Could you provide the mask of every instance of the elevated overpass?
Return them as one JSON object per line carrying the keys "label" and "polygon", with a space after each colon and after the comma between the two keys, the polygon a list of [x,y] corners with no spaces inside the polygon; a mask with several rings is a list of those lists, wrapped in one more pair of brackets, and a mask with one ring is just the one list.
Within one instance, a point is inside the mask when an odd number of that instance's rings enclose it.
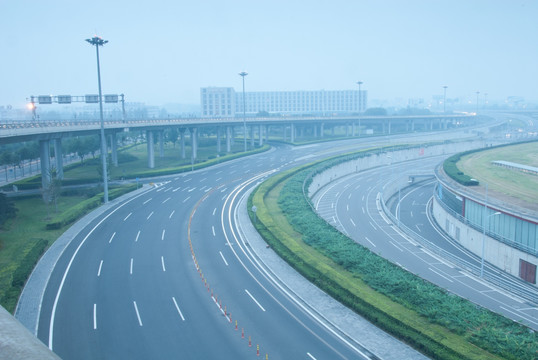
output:
{"label": "elevated overpass", "polygon": [[[269,135],[277,129],[285,141],[295,142],[300,137],[323,138],[328,130],[334,134],[335,127],[345,127],[346,137],[364,136],[366,128],[370,134],[381,135],[389,135],[395,132],[406,132],[440,130],[471,125],[477,121],[476,115],[452,115],[388,116],[335,115],[331,116],[296,116],[233,118],[186,118],[164,119],[108,120],[104,122],[105,134],[109,139],[109,147],[113,164],[117,166],[118,162],[117,151],[117,134],[122,132],[141,131],[146,133],[148,158],[148,168],[154,168],[154,134],[157,133],[161,157],[164,152],[164,129],[175,127],[179,130],[182,157],[185,158],[185,136],[188,131],[192,148],[191,157],[195,160],[197,156],[198,133],[200,129],[212,128],[217,137],[216,153],[220,153],[222,138],[226,138],[226,152],[231,152],[231,146],[236,127],[242,130],[244,124],[249,127],[248,134],[242,135],[250,138],[250,146],[254,148],[256,136],[260,146],[269,139]],[[30,141],[38,141],[40,146],[41,174],[48,174],[51,167],[50,142],[54,145],[55,166],[58,178],[63,178],[63,171],[61,142],[63,138],[99,134],[100,120],[49,121],[5,121],[0,124],[0,144],[6,144]],[[42,176],[42,187],[47,187],[51,180],[49,176]]]}

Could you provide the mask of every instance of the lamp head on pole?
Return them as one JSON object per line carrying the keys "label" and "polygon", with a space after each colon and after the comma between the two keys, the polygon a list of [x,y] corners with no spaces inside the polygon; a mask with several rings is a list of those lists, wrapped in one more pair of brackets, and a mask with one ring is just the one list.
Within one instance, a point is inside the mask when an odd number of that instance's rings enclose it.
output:
{"label": "lamp head on pole", "polygon": [[108,40],[105,40],[98,36],[94,36],[93,38],[89,39],[85,39],[85,41],[86,41],[92,45],[98,46],[102,46],[107,43],[108,43]]}
{"label": "lamp head on pole", "polygon": [[359,86],[363,84],[363,82],[362,81],[358,81],[357,83]]}
{"label": "lamp head on pole", "polygon": [[243,77],[243,78],[249,74],[245,71],[243,71],[238,74]]}

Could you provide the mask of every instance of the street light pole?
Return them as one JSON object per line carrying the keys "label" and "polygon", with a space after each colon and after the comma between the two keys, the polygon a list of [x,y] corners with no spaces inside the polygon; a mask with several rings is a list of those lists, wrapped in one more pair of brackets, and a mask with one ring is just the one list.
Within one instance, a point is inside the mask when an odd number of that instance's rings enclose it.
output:
{"label": "street light pole", "polygon": [[87,42],[92,45],[95,45],[96,49],[97,65],[98,87],[99,94],[100,116],[100,127],[101,147],[102,169],[103,173],[104,195],[104,204],[108,203],[108,190],[107,167],[107,160],[106,158],[107,154],[106,137],[105,139],[104,124],[103,112],[102,95],[101,85],[100,70],[99,51],[99,47],[109,42],[95,35],[92,39],[86,39]]}
{"label": "street light pole", "polygon": [[245,100],[246,102],[245,95],[245,78],[248,74],[248,73],[244,71],[239,73],[239,74],[242,78],[243,96],[243,123],[244,143],[244,152],[248,151],[247,150],[247,140],[246,136],[247,132],[246,127],[246,109]]}
{"label": "street light pole", "polygon": [[361,135],[361,119],[362,101],[361,90],[361,86],[363,83],[362,81],[358,81],[357,83],[359,86],[359,138]]}
{"label": "street light pole", "polygon": [[478,91],[476,91],[476,114],[478,114],[479,100],[479,96],[480,92]]}
{"label": "street light pole", "polygon": [[488,209],[487,203],[488,185],[486,182],[485,187],[485,201],[483,219],[483,227],[482,248],[481,261],[480,278],[483,278],[484,270],[485,245],[486,230],[487,224],[486,224],[489,218],[489,217],[498,215],[502,214],[500,212],[496,212],[488,216],[487,213],[487,207]]}
{"label": "street light pole", "polygon": [[447,85],[443,86],[444,92],[443,104],[444,108],[443,112],[446,113],[446,92],[447,86],[445,86]]}

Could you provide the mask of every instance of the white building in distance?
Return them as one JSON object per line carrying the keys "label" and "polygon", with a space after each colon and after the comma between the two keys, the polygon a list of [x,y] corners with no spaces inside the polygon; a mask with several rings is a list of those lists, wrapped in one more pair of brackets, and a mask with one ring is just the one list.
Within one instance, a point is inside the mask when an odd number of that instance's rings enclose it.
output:
{"label": "white building in distance", "polygon": [[[367,107],[367,91],[349,90],[336,90],[332,91],[318,90],[316,91],[279,91],[257,92],[245,92],[245,111],[247,115],[252,116],[259,113],[278,114],[323,114],[327,115],[335,113],[353,113],[364,112]],[[204,87],[200,91],[201,117],[234,117],[243,115],[243,93],[234,91],[232,87]]]}

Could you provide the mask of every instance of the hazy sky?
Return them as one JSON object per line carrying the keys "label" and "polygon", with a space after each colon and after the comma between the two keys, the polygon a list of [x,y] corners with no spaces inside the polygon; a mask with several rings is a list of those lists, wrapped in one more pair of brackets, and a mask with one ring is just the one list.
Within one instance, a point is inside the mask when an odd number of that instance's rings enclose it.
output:
{"label": "hazy sky", "polygon": [[97,93],[96,59],[95,49],[83,40],[98,35],[109,41],[100,51],[103,93],[125,93],[127,101],[137,101],[152,105],[171,103],[199,104],[199,88],[207,86],[230,86],[241,91],[240,71],[247,70],[246,91],[359,89],[355,82],[361,79],[370,99],[419,98],[430,99],[433,94],[443,94],[442,85],[448,85],[447,97],[474,96],[476,91],[487,93],[490,100],[503,100],[508,96],[516,95],[538,102],[538,0],[405,0],[330,0],[244,0],[216,0],[88,1],[58,0],[39,1],[23,0],[0,0],[0,105],[22,106],[29,95],[80,95]]}

